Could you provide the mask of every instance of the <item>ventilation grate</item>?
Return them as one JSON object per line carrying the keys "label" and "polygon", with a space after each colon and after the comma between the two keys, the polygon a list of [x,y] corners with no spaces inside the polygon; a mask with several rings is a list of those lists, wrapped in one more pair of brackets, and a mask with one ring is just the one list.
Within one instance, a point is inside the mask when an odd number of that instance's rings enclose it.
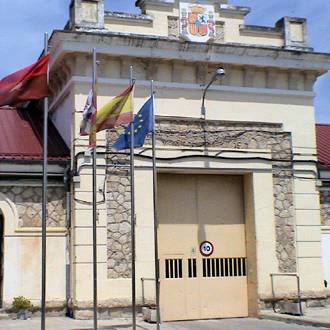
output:
{"label": "ventilation grate", "polygon": [[237,277],[246,276],[246,258],[203,258],[203,277]]}
{"label": "ventilation grate", "polygon": [[197,263],[196,259],[188,259],[188,277],[191,278],[196,278],[197,276]]}
{"label": "ventilation grate", "polygon": [[182,278],[182,259],[165,259],[165,274],[167,279],[178,278]]}

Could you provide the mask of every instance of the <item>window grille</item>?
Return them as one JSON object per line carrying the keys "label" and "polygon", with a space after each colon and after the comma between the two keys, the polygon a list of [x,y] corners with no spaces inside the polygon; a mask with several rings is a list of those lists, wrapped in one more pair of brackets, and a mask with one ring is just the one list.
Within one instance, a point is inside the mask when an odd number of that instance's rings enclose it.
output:
{"label": "window grille", "polygon": [[203,258],[203,277],[239,277],[246,276],[246,258]]}
{"label": "window grille", "polygon": [[182,278],[182,259],[165,259],[165,275],[167,279],[180,278]]}

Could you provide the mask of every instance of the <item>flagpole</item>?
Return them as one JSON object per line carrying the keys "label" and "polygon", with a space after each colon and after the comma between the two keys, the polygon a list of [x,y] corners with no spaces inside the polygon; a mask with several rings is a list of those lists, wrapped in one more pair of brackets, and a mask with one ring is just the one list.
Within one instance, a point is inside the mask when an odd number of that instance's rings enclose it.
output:
{"label": "flagpole", "polygon": [[[93,195],[93,320],[94,330],[97,330],[97,321],[98,317],[97,312],[97,304],[98,306],[97,299],[97,166],[96,161],[97,163],[96,150],[96,140],[92,150],[93,154],[93,171],[92,175]],[[96,83],[97,85],[97,71],[96,54],[96,50],[94,47],[92,54],[93,60],[93,65],[92,69],[93,81],[92,85],[93,101],[92,100],[94,106],[94,100],[96,100],[97,96]]]}
{"label": "flagpole", "polygon": [[[48,97],[44,97],[43,122],[43,174],[42,197],[42,246],[41,250],[42,256],[41,292],[41,329],[45,330],[46,312],[46,242],[47,244],[46,237],[47,215],[47,196],[48,188],[47,190],[48,180],[47,174],[48,170],[48,106]],[[47,31],[44,35],[44,55],[48,54],[48,34]],[[48,66],[47,75],[47,86],[49,83],[49,68]]]}
{"label": "flagpole", "polygon": [[[136,275],[135,262],[136,258],[135,237],[135,199],[134,166],[134,119],[133,121],[134,115],[134,108],[132,105],[132,120],[130,128],[130,170],[131,192],[131,242],[132,264],[132,329],[135,330],[136,328]],[[134,67],[130,66],[129,80],[131,86],[133,82],[133,68]]]}
{"label": "flagpole", "polygon": [[153,198],[154,220],[154,247],[155,269],[155,281],[156,303],[157,325],[157,330],[161,329],[160,328],[160,290],[159,267],[158,244],[158,224],[157,201],[157,179],[156,156],[156,143],[155,120],[155,115],[154,92],[154,82],[155,81],[151,80],[151,86],[152,106],[153,112],[152,116],[153,124],[152,122],[153,127],[152,134],[152,150],[153,172]]}

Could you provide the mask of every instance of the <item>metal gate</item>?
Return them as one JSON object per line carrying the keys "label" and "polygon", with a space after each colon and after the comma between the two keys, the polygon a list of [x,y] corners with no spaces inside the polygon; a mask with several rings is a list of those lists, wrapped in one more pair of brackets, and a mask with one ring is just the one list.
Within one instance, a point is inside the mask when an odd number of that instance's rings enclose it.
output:
{"label": "metal gate", "polygon": [[[159,233],[160,268],[161,288],[161,305],[162,321],[179,320],[236,317],[248,316],[247,291],[247,266],[245,240],[245,230],[243,206],[243,191],[242,178],[237,176],[193,175],[159,174],[158,200],[159,220],[160,220]],[[206,242],[207,252],[203,251],[202,242]]]}

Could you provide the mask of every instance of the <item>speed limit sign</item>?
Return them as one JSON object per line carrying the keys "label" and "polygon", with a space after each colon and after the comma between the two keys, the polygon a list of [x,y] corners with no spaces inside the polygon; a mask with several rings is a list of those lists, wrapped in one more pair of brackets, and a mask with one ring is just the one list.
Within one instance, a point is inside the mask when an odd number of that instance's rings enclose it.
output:
{"label": "speed limit sign", "polygon": [[208,241],[205,241],[200,244],[200,253],[204,256],[211,256],[213,254],[214,250],[213,244],[212,243]]}

